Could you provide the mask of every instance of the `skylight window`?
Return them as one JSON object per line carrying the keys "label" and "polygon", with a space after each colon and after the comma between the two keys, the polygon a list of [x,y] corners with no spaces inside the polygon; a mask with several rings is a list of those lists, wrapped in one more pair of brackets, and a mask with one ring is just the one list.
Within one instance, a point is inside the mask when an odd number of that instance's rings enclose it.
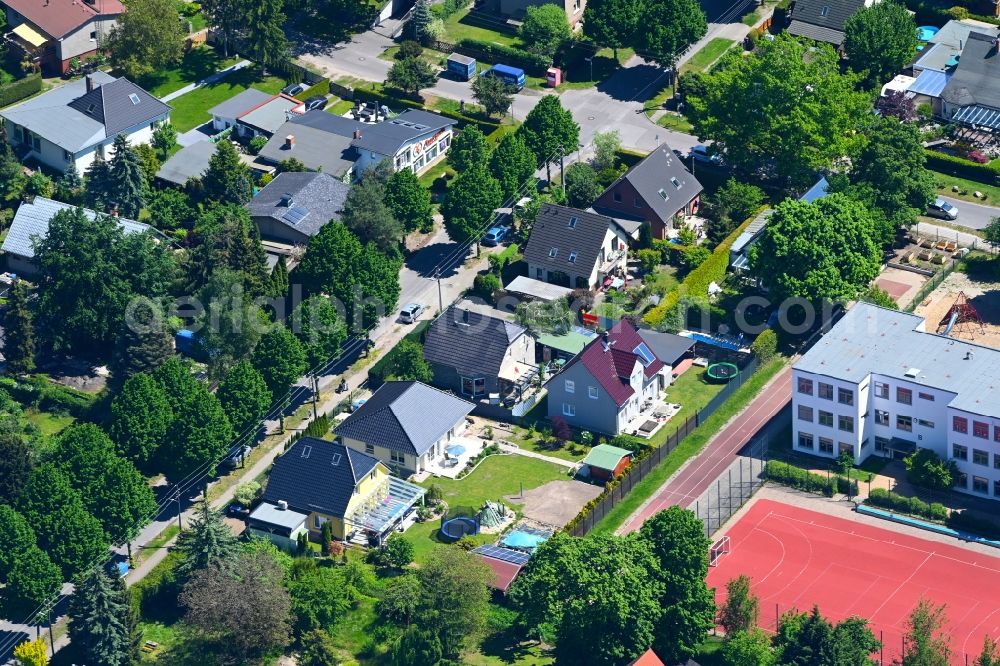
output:
{"label": "skylight window", "polygon": [[669,200],[669,196],[665,190],[661,188],[658,192],[661,198],[665,201]]}
{"label": "skylight window", "polygon": [[96,104],[92,104],[88,105],[86,113],[89,115],[93,115],[94,112],[96,108]]}
{"label": "skylight window", "polygon": [[575,251],[570,253],[568,260],[571,264],[576,262],[577,255],[577,251],[576,253]]}
{"label": "skylight window", "polygon": [[681,184],[679,180],[675,177],[672,177],[671,180],[672,184],[674,185],[676,189],[680,189],[681,188]]}
{"label": "skylight window", "polygon": [[829,11],[829,6],[824,5],[821,9],[820,15],[821,17],[825,17],[828,15]]}
{"label": "skylight window", "polygon": [[569,221],[568,226],[570,229],[574,229],[576,227],[578,219],[575,217],[571,217]]}
{"label": "skylight window", "polygon": [[655,361],[655,357],[645,343],[641,343],[634,349],[634,353],[639,357],[640,361],[645,368]]}
{"label": "skylight window", "polygon": [[301,452],[301,457],[305,458],[309,458],[309,457],[311,453],[312,447],[308,445],[304,446]]}
{"label": "skylight window", "polygon": [[334,453],[332,457],[332,465],[334,466],[338,466],[340,462],[342,457],[340,453]]}
{"label": "skylight window", "polygon": [[133,105],[137,105],[140,103],[140,99],[138,95],[134,93],[130,93],[132,94],[129,94],[129,98]]}

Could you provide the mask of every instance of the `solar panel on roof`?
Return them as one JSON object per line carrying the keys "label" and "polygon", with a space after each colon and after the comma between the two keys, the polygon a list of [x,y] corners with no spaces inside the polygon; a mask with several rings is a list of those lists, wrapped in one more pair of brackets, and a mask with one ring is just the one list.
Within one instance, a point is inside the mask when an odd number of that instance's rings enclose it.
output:
{"label": "solar panel on roof", "polygon": [[293,225],[296,225],[306,218],[309,213],[308,209],[298,206],[294,206],[282,215],[282,220],[283,220]]}
{"label": "solar panel on roof", "polygon": [[472,552],[506,562],[521,566],[526,565],[530,558],[529,555],[523,552],[493,545],[484,545],[475,548]]}
{"label": "solar panel on roof", "polygon": [[640,357],[640,360],[644,367],[648,367],[655,359],[655,357],[645,343],[641,343],[635,348],[634,353]]}

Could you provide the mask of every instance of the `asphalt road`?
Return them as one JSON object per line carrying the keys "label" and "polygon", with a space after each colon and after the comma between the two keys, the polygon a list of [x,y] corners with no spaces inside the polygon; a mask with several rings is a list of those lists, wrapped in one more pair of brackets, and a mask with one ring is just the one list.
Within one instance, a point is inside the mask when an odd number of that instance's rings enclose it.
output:
{"label": "asphalt road", "polygon": [[958,219],[950,223],[974,229],[982,229],[986,227],[994,217],[1000,216],[1000,208],[942,196],[941,198],[951,203],[959,208],[959,215]]}

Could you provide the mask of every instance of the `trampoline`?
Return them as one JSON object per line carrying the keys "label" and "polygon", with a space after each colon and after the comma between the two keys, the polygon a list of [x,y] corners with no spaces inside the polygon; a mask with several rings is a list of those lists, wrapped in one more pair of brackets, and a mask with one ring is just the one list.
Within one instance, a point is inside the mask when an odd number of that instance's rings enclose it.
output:
{"label": "trampoline", "polygon": [[474,536],[478,534],[480,529],[480,524],[479,512],[467,507],[456,507],[451,509],[441,518],[440,531],[440,538],[444,541],[453,542],[467,536]]}
{"label": "trampoline", "polygon": [[711,380],[718,382],[728,382],[739,374],[739,369],[735,364],[727,362],[722,362],[709,365],[706,371],[706,376]]}

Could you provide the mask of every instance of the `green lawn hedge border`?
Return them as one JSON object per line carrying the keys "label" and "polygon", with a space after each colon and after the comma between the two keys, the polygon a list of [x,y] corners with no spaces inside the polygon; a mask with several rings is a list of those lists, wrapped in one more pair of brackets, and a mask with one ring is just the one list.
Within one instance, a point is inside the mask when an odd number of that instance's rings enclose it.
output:
{"label": "green lawn hedge border", "polygon": [[835,475],[828,477],[802,469],[781,461],[771,460],[766,463],[765,472],[766,478],[787,486],[811,492],[820,493],[830,498],[837,492],[854,496],[858,493],[858,485],[856,481],[849,481],[846,477]]}
{"label": "green lawn hedge border", "polygon": [[5,107],[40,92],[42,87],[42,78],[40,74],[33,74],[26,77],[1,86],[0,87],[0,107]]}
{"label": "green lawn hedge border", "polygon": [[995,185],[1000,184],[1000,166],[991,163],[981,164],[955,156],[928,149],[925,149],[926,161],[926,168],[953,176],[965,178],[986,184]]}
{"label": "green lawn hedge border", "polygon": [[928,503],[915,497],[906,497],[882,488],[873,488],[864,503],[867,504],[940,522],[945,522],[949,514],[948,509],[941,503]]}
{"label": "green lawn hedge border", "polygon": [[25,380],[21,381],[8,377],[0,377],[0,389],[5,390],[18,402],[26,406],[34,406],[45,411],[65,411],[77,418],[86,417],[96,398],[90,394],[50,382],[43,377],[31,377]]}
{"label": "green lawn hedge border", "polygon": [[545,76],[547,69],[552,66],[552,58],[534,54],[518,48],[493,43],[487,41],[467,38],[459,41],[455,46],[455,51],[462,54],[496,64],[502,64],[524,69],[527,74],[535,76]]}

